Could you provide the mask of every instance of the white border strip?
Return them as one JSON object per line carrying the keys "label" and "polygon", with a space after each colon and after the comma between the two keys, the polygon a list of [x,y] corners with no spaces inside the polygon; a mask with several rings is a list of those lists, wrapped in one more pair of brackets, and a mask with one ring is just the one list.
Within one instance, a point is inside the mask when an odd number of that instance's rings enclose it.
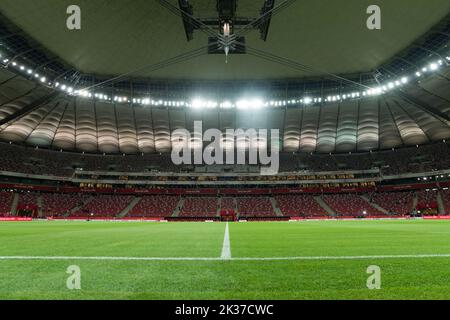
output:
{"label": "white border strip", "polygon": [[[3,260],[83,260],[106,261],[223,261],[223,257],[123,257],[101,256],[0,256],[0,261]],[[272,261],[295,260],[354,260],[377,259],[411,259],[434,258],[450,258],[450,254],[418,254],[414,255],[377,255],[355,256],[302,256],[280,257],[231,257],[226,260],[239,261]]]}

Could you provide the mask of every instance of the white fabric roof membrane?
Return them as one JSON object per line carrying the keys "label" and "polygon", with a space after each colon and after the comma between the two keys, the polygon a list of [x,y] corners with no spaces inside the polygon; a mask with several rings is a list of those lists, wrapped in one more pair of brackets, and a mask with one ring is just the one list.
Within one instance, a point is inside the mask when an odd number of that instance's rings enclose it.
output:
{"label": "white fabric roof membrane", "polygon": [[[450,70],[446,69],[441,73],[404,88],[402,93],[394,91],[382,96],[317,105],[292,107],[271,107],[252,111],[236,109],[209,109],[201,110],[185,108],[156,107],[128,104],[116,104],[94,101],[90,99],[60,95],[31,112],[0,127],[0,139],[4,141],[23,142],[33,146],[50,147],[58,149],[105,153],[135,153],[170,152],[173,143],[180,143],[170,136],[174,130],[184,128],[193,133],[195,121],[202,121],[203,129],[216,128],[222,131],[231,128],[279,129],[284,152],[297,152],[342,153],[373,150],[420,144],[450,138],[450,125],[443,115],[450,116]],[[0,119],[5,118],[52,91],[3,69],[0,72]],[[224,134],[221,141],[228,147],[232,141],[226,141]],[[199,140],[192,136],[191,141]]]}

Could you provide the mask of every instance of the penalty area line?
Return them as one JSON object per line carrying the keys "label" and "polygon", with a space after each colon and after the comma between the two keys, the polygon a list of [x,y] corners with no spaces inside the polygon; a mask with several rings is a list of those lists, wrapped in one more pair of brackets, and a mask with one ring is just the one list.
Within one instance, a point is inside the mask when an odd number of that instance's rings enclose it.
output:
{"label": "penalty area line", "polygon": [[230,253],[230,258],[216,257],[119,257],[97,256],[0,256],[0,261],[4,260],[82,260],[105,261],[221,261],[225,260],[238,261],[267,261],[304,260],[354,260],[377,259],[412,259],[435,258],[450,258],[450,254],[427,254],[405,255],[377,255],[355,256],[314,256],[270,257],[238,257],[232,258]]}

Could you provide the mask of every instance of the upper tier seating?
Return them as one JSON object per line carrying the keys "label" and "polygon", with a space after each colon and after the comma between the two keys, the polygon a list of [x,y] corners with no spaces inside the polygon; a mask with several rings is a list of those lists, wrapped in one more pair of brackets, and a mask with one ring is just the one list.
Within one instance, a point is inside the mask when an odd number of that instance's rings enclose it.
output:
{"label": "upper tier seating", "polygon": [[[120,155],[86,155],[78,153],[60,152],[25,147],[1,143],[2,155],[0,159],[0,170],[34,174],[42,174],[64,176],[72,176],[76,167],[87,171],[143,172],[153,170],[164,172],[206,172],[205,167],[201,168],[192,165],[188,166],[175,166],[171,160],[170,154]],[[439,143],[423,146],[398,149],[394,151],[385,151],[357,154],[317,154],[301,153],[297,154],[287,153],[280,153],[280,172],[287,172],[308,170],[313,171],[364,170],[375,168],[380,168],[385,175],[413,172],[423,172],[450,168],[450,143]],[[258,172],[253,166],[240,166],[234,171],[247,172]],[[216,171],[220,171],[222,166],[216,166]]]}

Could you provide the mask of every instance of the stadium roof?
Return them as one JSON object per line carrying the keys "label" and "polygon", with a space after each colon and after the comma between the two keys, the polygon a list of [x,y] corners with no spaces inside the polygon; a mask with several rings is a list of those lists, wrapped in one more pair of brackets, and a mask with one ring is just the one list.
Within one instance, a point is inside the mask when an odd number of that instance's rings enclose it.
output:
{"label": "stadium roof", "polygon": [[[207,35],[199,31],[195,32],[193,41],[187,43],[181,19],[154,0],[91,0],[77,1],[82,13],[82,26],[80,31],[68,31],[65,24],[66,8],[74,2],[69,0],[49,1],[1,0],[0,11],[15,24],[44,47],[82,73],[100,75],[119,75],[144,66],[154,64],[207,44]],[[406,48],[440,21],[449,13],[450,7],[448,0],[416,0],[376,1],[382,9],[382,30],[374,31],[366,28],[367,8],[373,2],[364,0],[298,0],[273,16],[267,42],[260,41],[258,31],[251,31],[247,36],[247,45],[335,74],[363,73],[372,71]],[[210,80],[273,79],[300,78],[306,76],[322,76],[320,72],[304,72],[250,55],[231,56],[227,65],[222,55],[205,55],[156,71],[143,70],[134,74],[135,77],[147,77],[159,79],[206,79]],[[237,16],[258,17],[263,0],[238,0]],[[217,16],[214,0],[191,0],[195,15],[201,17]],[[178,4],[176,0],[168,0],[173,4]]]}
{"label": "stadium roof", "polygon": [[[368,1],[298,1],[274,16],[266,44],[258,39],[257,31],[249,34],[247,43],[255,48],[275,53],[280,57],[320,68],[324,73],[305,73],[285,64],[275,63],[250,55],[232,55],[226,65],[222,55],[206,55],[149,73],[140,72],[119,82],[111,81],[104,87],[98,82],[206,44],[206,37],[197,31],[193,42],[186,42],[181,20],[154,1],[80,1],[84,18],[81,31],[66,31],[64,18],[69,1],[37,1],[3,0],[0,4],[2,19],[0,23],[0,140],[57,149],[111,153],[168,152],[172,147],[171,132],[179,128],[193,129],[193,120],[203,120],[203,129],[251,128],[280,129],[283,152],[347,152],[366,151],[420,144],[450,138],[449,2],[439,0],[425,1],[415,0],[381,1],[383,25],[382,31],[368,31],[365,25]],[[228,89],[252,78],[268,80],[267,92],[256,86],[248,92],[248,101]],[[192,1],[198,16],[214,15],[214,1]],[[199,82],[207,97],[195,99],[197,93],[190,83],[200,79],[212,80],[217,91],[209,90],[208,82]],[[252,15],[259,10],[254,1],[239,1],[240,15]],[[161,78],[168,82],[155,84]],[[177,88],[178,80],[185,81]]]}
{"label": "stadium roof", "polygon": [[36,107],[27,114],[0,126],[0,139],[7,141],[24,142],[30,145],[59,149],[110,153],[169,152],[172,144],[171,132],[179,127],[193,131],[194,120],[203,120],[203,129],[214,128],[224,130],[228,128],[255,128],[280,129],[283,151],[296,152],[342,152],[365,151],[419,144],[450,138],[450,67],[440,75],[425,79],[418,85],[405,86],[401,92],[324,104],[303,106],[266,107],[257,110],[212,108],[202,109],[139,105],[131,105],[127,103],[112,103],[59,94],[54,96],[51,89],[41,86],[3,69],[0,73],[0,120],[32,106]]}

